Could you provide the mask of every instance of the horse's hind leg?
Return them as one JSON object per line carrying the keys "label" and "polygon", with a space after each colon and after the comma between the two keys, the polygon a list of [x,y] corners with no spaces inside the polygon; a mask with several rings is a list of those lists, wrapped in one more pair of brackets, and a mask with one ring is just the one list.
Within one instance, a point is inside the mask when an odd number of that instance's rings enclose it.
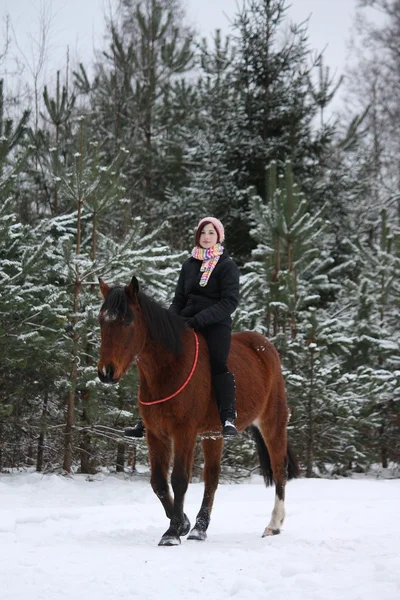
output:
{"label": "horse's hind leg", "polygon": [[218,439],[214,440],[210,439],[204,439],[202,443],[204,459],[204,482],[205,486],[202,504],[196,519],[196,523],[187,539],[202,541],[206,539],[207,535],[206,532],[210,522],[210,518],[215,494],[218,484],[221,466],[221,459],[223,444],[223,439]]}
{"label": "horse's hind leg", "polygon": [[278,419],[275,416],[274,420],[264,418],[258,425],[255,435],[260,459],[261,469],[267,486],[275,482],[275,500],[270,522],[264,531],[263,537],[273,535],[279,534],[285,517],[285,488],[287,480],[287,436],[286,432],[287,418]]}

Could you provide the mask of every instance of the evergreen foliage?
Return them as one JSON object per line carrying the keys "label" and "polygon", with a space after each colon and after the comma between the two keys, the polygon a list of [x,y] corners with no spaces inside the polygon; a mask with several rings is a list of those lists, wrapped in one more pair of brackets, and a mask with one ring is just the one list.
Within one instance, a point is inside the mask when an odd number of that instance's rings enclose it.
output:
{"label": "evergreen foliage", "polygon": [[399,397],[400,351],[398,331],[398,316],[400,292],[399,284],[400,276],[399,234],[394,234],[387,222],[387,213],[383,209],[380,220],[380,239],[378,243],[364,245],[358,249],[362,261],[359,278],[355,282],[346,281],[343,291],[356,301],[348,315],[348,327],[352,335],[351,353],[345,363],[346,372],[354,374],[351,378],[351,389],[359,405],[363,424],[359,447],[364,449],[369,462],[378,455],[383,466],[387,466],[390,460],[398,461],[399,453],[398,424],[399,420]]}
{"label": "evergreen foliage", "polygon": [[[384,7],[390,21],[375,33],[374,44],[386,48],[387,62],[381,72],[372,69],[360,89],[367,90],[355,113],[343,118],[329,117],[330,103],[342,81],[331,77],[322,55],[312,53],[307,40],[307,23],[288,25],[286,0],[248,0],[232,14],[232,36],[225,38],[217,31],[212,42],[197,40],[186,22],[179,0],[122,0],[117,17],[107,23],[107,37],[92,70],[82,61],[74,74],[59,70],[54,83],[45,85],[35,123],[23,105],[8,116],[2,80],[0,84],[0,413],[0,470],[33,465],[39,470],[59,469],[92,472],[105,465],[121,470],[138,448],[129,451],[119,432],[137,415],[137,374],[133,368],[117,387],[106,387],[96,378],[99,345],[97,277],[113,283],[126,283],[135,274],[149,295],[167,304],[172,295],[179,268],[193,242],[192,233],[198,219],[210,213],[224,221],[228,249],[241,267],[241,302],[235,316],[235,329],[256,329],[269,337],[280,352],[291,410],[290,437],[306,475],[346,474],[378,462],[385,468],[399,461],[399,395],[400,353],[398,328],[400,244],[397,209],[400,196],[393,119],[398,104],[396,83],[386,77],[395,64],[395,53],[388,43],[396,31],[398,0],[372,0],[368,3]],[[224,451],[225,474],[252,473],[256,464],[253,442],[247,432]]]}
{"label": "evergreen foliage", "polygon": [[[193,66],[192,33],[181,24],[178,3],[170,0],[124,0],[119,21],[109,23],[110,47],[104,54],[105,60],[97,65],[95,82],[90,96],[91,112],[94,118],[94,136],[102,145],[111,161],[122,144],[130,150],[125,170],[126,184],[130,203],[129,208],[131,216],[141,215],[152,226],[162,221],[168,211],[166,207],[169,195],[185,177],[182,161],[181,138],[180,130],[191,116],[196,96],[193,87],[183,77]],[[81,91],[91,90],[83,66],[77,77],[77,81]]]}

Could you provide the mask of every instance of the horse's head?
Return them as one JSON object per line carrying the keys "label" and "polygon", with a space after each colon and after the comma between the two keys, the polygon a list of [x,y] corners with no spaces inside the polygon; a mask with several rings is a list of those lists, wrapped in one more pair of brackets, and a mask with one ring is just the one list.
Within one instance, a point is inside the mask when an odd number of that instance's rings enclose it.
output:
{"label": "horse's head", "polygon": [[129,285],[112,287],[108,286],[103,280],[99,279],[100,289],[104,301],[100,309],[99,320],[101,331],[101,340],[100,359],[98,365],[98,376],[102,382],[110,384],[118,383],[135,359],[143,347],[145,332],[141,326],[140,313],[138,301],[139,285],[137,278],[133,277]]}

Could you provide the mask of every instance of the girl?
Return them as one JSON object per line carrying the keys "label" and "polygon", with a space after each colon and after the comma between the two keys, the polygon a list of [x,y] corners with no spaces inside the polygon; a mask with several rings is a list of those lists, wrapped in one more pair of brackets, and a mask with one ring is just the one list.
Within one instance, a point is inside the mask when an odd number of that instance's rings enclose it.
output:
{"label": "girl", "polygon": [[[228,371],[227,362],[231,340],[232,321],[231,316],[238,304],[239,294],[239,269],[222,245],[225,238],[222,222],[213,217],[204,217],[198,224],[195,235],[195,245],[189,258],[183,263],[172,302],[169,310],[185,319],[188,325],[203,334],[208,346],[212,380],[222,424],[224,437],[237,435],[237,430],[234,421],[236,417],[235,400],[235,386],[234,375]],[[135,437],[143,437],[144,427],[140,421],[135,427],[125,430],[125,435]]]}

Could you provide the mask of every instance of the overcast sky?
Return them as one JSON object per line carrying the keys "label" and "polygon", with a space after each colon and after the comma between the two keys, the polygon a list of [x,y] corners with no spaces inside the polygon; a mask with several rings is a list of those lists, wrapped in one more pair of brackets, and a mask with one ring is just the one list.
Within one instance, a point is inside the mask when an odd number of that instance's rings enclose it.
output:
{"label": "overcast sky", "polygon": [[[5,14],[10,15],[18,45],[26,57],[21,61],[32,61],[32,50],[37,42],[40,29],[40,13],[45,7],[47,15],[47,20],[52,19],[48,39],[48,55],[50,59],[46,76],[51,76],[57,68],[62,68],[65,63],[66,50],[68,46],[73,64],[78,58],[86,64],[90,63],[94,47],[100,47],[104,29],[104,12],[110,0],[0,0],[0,14],[3,20],[3,31]],[[310,17],[309,26],[310,42],[313,48],[320,50],[325,49],[326,64],[339,74],[344,70],[346,64],[347,46],[355,10],[356,0],[293,0],[289,9],[290,18],[297,23]],[[183,0],[189,21],[204,35],[210,36],[216,28],[221,28],[224,33],[229,33],[229,20],[236,12],[237,0]],[[14,44],[10,53],[20,53]],[[11,75],[6,75],[6,82],[10,79]],[[10,63],[5,67],[10,71]]]}

